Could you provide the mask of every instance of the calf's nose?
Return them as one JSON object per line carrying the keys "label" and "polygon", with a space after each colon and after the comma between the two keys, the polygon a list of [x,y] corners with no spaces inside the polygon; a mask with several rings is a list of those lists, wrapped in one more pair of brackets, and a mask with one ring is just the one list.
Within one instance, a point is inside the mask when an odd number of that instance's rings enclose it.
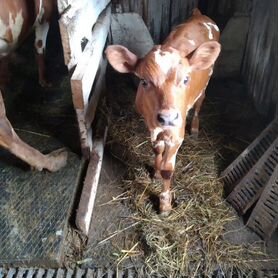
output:
{"label": "calf's nose", "polygon": [[179,123],[180,117],[179,113],[177,111],[173,110],[174,111],[162,111],[157,114],[157,119],[158,123],[162,126],[175,126]]}

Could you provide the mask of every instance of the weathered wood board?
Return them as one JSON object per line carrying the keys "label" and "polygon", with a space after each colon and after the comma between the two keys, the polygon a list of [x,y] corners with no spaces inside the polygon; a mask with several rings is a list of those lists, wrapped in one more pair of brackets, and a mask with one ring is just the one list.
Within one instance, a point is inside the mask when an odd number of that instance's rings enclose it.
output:
{"label": "weathered wood board", "polygon": [[[137,55],[137,56],[142,57],[149,51],[150,51],[153,46],[153,41],[147,28],[142,19],[138,14],[134,13],[124,13],[122,14],[112,14],[111,25],[111,44],[119,44],[124,46]],[[129,24],[132,22],[134,24]]]}
{"label": "weathered wood board", "polygon": [[278,23],[278,2],[275,0],[270,0],[266,3],[258,0],[254,0],[251,15],[248,35],[243,63],[242,73],[243,79],[246,83],[249,95],[254,99],[254,102],[257,109],[262,115],[268,115],[272,112],[274,112],[278,101],[278,81],[277,77],[278,67],[278,54],[277,56],[278,37],[277,29]]}
{"label": "weathered wood board", "polygon": [[[93,84],[97,82],[96,78],[98,70],[103,61],[102,56],[110,25],[111,12],[111,8],[107,7],[103,12],[98,19],[93,28],[91,40],[87,44],[73,73],[71,80],[71,87],[73,98],[73,102],[76,112],[77,118],[79,125],[80,136],[82,153],[85,158],[89,159],[92,148],[92,133],[90,125],[93,122],[87,123],[86,115],[90,114],[90,119],[94,118],[93,111],[88,112],[88,106],[90,97],[96,102],[94,104],[96,107],[99,96],[99,91],[101,91],[100,85],[94,87],[98,89],[93,91],[93,95],[91,94],[93,86]],[[92,105],[89,106],[91,110]]]}
{"label": "weathered wood board", "polygon": [[90,161],[88,167],[87,173],[85,178],[82,192],[76,216],[76,224],[77,228],[81,230],[85,235],[88,235],[94,206],[99,179],[102,165],[104,149],[105,144],[107,135],[107,129],[106,127],[103,138],[99,139],[95,139],[93,145],[93,149],[90,155]]}
{"label": "weathered wood board", "polygon": [[65,63],[68,67],[69,70],[78,63],[79,59],[82,54],[82,43],[86,40],[91,40],[93,26],[97,20],[99,15],[105,8],[109,4],[110,0],[85,0],[81,1],[67,0],[58,0],[58,6],[59,12],[61,15],[59,22],[62,41],[64,52],[64,57]]}
{"label": "weathered wood board", "polygon": [[157,1],[151,0],[112,0],[113,6],[114,11],[120,13],[126,13],[131,12],[138,13],[143,19],[155,43],[159,43],[166,38],[170,31],[174,26],[183,22],[187,18],[191,15],[193,8],[197,6],[198,2],[197,0],[161,0]]}
{"label": "weathered wood board", "polygon": [[218,78],[236,77],[240,77],[241,66],[245,48],[249,25],[249,16],[232,16],[228,21],[224,29],[221,33],[220,39],[221,49],[220,55],[216,62],[214,69],[214,76]]}

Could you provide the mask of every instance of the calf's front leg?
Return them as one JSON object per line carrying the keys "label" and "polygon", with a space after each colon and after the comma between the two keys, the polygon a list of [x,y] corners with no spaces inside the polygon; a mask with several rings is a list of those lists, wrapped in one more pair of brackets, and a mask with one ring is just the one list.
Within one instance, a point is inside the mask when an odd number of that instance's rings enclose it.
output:
{"label": "calf's front leg", "polygon": [[162,192],[161,192],[159,197],[160,201],[160,203],[159,207],[161,215],[166,216],[169,214],[172,208],[171,183],[171,182],[175,167],[176,156],[179,148],[181,144],[169,144],[165,143],[165,151],[164,151],[160,167],[160,171],[163,181],[163,187]]}
{"label": "calf's front leg", "polygon": [[67,153],[64,149],[60,149],[52,152],[46,155],[41,153],[21,140],[15,132],[6,116],[4,103],[0,90],[0,146],[6,149],[19,158],[27,163],[32,167],[40,171],[43,169],[46,169],[52,172],[56,171],[66,165],[67,157]]}

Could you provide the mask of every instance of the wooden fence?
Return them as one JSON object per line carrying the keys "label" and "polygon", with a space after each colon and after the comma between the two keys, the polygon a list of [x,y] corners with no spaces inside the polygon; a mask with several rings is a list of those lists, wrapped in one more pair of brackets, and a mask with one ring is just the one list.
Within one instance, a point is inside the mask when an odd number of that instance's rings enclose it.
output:
{"label": "wooden fence", "polygon": [[169,33],[172,27],[177,25],[181,23],[190,16],[194,7],[197,7],[198,0],[112,0],[113,6],[113,10],[117,12],[135,12],[141,15],[151,34],[153,38],[155,43],[158,43],[165,39]]}
{"label": "wooden fence", "polygon": [[243,79],[246,83],[249,95],[253,97],[256,108],[263,115],[267,115],[276,108],[276,106],[278,99],[278,80],[277,76],[278,70],[278,34],[277,30],[278,22],[278,0],[272,0],[264,1],[258,0],[254,0],[251,14],[249,31],[243,63],[242,72]]}
{"label": "wooden fence", "polygon": [[111,17],[111,9],[110,0],[58,0],[58,8],[60,15],[59,25],[64,53],[64,60],[69,70],[71,77],[70,81],[73,103],[76,113],[79,129],[82,154],[89,162],[84,182],[80,200],[76,215],[76,225],[84,234],[88,234],[101,167],[105,141],[107,131],[105,128],[103,138],[97,138],[93,135],[91,126],[94,120],[99,98],[104,86],[107,61],[103,54],[110,27]]}

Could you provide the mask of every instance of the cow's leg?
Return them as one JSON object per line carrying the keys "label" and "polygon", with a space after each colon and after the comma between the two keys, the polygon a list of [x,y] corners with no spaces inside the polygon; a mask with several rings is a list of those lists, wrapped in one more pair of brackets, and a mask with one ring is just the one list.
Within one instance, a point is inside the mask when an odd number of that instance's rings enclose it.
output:
{"label": "cow's leg", "polygon": [[176,156],[179,148],[181,144],[170,145],[170,146],[166,143],[161,164],[161,174],[163,181],[163,189],[159,196],[160,202],[160,207],[159,205],[160,212],[163,216],[167,216],[170,212],[172,208],[171,201],[172,203],[171,188],[171,182],[175,167]]}
{"label": "cow's leg", "polygon": [[165,147],[165,145],[164,141],[160,140],[156,140],[158,141],[153,142],[153,149],[155,156],[154,171],[155,169],[154,178],[161,178],[161,174],[160,169],[161,171],[161,165],[164,151]]}
{"label": "cow's leg", "polygon": [[12,153],[19,158],[27,163],[32,167],[40,171],[44,168],[52,172],[58,170],[66,164],[67,158],[67,153],[64,149],[60,149],[50,153],[51,154],[44,155],[21,140],[15,132],[6,116],[4,103],[2,97],[0,90],[0,145]]}
{"label": "cow's leg", "polygon": [[195,138],[199,137],[198,136],[199,130],[199,113],[202,105],[205,98],[205,90],[203,90],[203,91],[199,97],[196,101],[194,105],[194,113],[191,125],[191,135]]}
{"label": "cow's leg", "polygon": [[42,22],[37,22],[35,26],[35,41],[36,55],[38,67],[39,80],[39,84],[43,87],[47,87],[51,85],[51,84],[47,82],[46,74],[45,59],[45,53],[46,41],[49,28],[49,24],[46,20]]}

